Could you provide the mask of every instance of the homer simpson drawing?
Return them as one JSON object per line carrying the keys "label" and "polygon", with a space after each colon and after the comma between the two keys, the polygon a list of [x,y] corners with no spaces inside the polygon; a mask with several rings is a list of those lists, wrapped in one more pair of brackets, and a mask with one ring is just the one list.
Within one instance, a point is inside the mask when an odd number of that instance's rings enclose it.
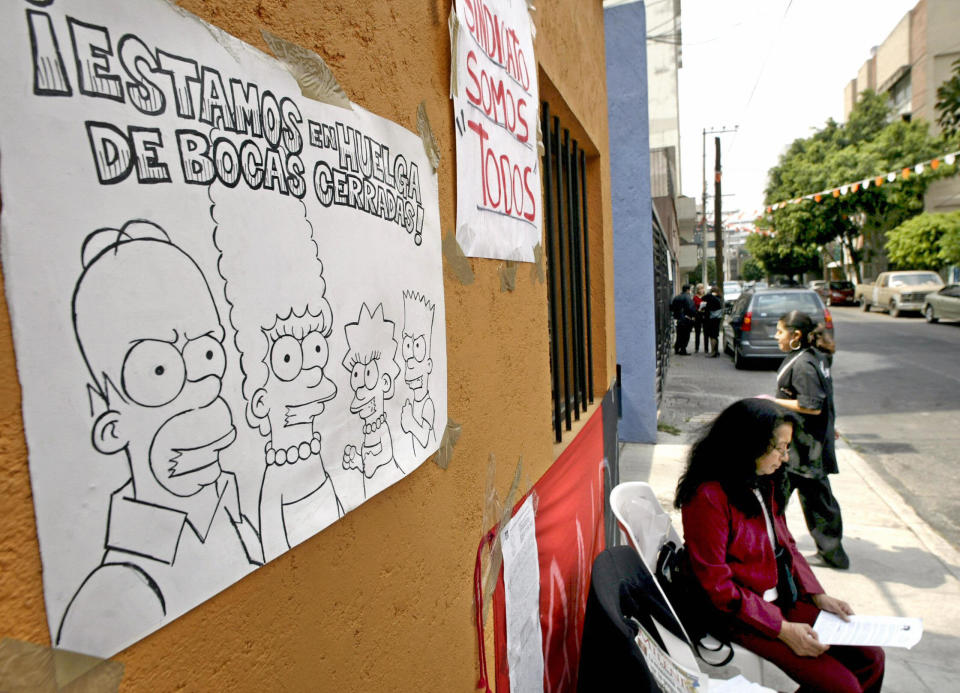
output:
{"label": "homer simpson drawing", "polygon": [[119,229],[102,229],[87,236],[82,249],[83,271],[75,286],[72,304],[74,335],[91,377],[88,387],[94,418],[91,442],[100,453],[114,455],[129,468],[130,479],[111,494],[102,560],[77,589],[62,616],[55,643],[58,647],[93,654],[113,653],[162,623],[196,605],[198,595],[215,594],[263,562],[258,535],[240,507],[235,475],[220,468],[220,453],[234,441],[236,433],[230,409],[220,394],[225,366],[224,332],[207,280],[193,259],[171,242],[165,231],[153,222],[132,220]]}

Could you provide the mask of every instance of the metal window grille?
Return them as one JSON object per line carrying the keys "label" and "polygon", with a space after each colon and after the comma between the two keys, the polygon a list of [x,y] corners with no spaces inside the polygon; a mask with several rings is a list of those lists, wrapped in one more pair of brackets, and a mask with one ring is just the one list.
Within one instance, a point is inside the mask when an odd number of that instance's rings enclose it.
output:
{"label": "metal window grille", "polygon": [[669,352],[672,340],[673,322],[669,307],[672,296],[672,284],[669,268],[670,257],[666,238],[654,215],[652,223],[653,244],[654,286],[656,345],[656,394],[658,408],[661,403],[663,390],[669,363]]}
{"label": "metal window grille", "polygon": [[567,128],[562,128],[558,117],[550,115],[549,105],[543,101],[541,111],[544,152],[542,161],[544,201],[545,251],[549,281],[548,297],[550,317],[550,358],[552,382],[553,423],[556,441],[561,442],[563,430],[570,430],[573,423],[594,399],[591,315],[587,183],[585,154]]}

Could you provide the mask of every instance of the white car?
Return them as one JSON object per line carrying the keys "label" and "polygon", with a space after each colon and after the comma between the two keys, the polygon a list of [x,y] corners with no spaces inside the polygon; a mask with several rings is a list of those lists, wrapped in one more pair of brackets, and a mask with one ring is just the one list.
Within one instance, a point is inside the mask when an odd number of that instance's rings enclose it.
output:
{"label": "white car", "polygon": [[739,281],[728,281],[723,283],[722,294],[725,305],[730,305],[738,299],[742,293],[742,287]]}

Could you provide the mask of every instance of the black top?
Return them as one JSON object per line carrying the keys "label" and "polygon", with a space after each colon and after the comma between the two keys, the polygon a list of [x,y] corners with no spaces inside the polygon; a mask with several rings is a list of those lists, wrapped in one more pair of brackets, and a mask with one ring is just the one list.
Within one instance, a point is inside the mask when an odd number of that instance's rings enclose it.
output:
{"label": "black top", "polygon": [[838,469],[835,451],[835,412],[832,377],[828,356],[813,348],[807,348],[789,353],[777,375],[777,397],[796,400],[801,407],[821,410],[817,415],[801,414],[802,430],[795,431],[793,448],[787,465],[788,471],[810,478],[822,478],[827,474],[837,473]]}
{"label": "black top", "polygon": [[674,318],[678,320],[685,318],[691,319],[696,316],[696,308],[691,293],[684,292],[674,297],[671,302],[670,308]]}
{"label": "black top", "polygon": [[720,310],[722,311],[723,307],[723,303],[720,297],[716,294],[710,293],[703,297],[701,306],[701,310],[704,310],[708,317],[710,312]]}

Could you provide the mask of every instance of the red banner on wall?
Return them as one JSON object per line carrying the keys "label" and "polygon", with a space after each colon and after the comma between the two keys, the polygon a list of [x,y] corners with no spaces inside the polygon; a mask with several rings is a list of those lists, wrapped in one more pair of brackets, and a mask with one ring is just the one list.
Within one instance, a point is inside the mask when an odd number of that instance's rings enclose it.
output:
{"label": "red banner on wall", "polygon": [[[540,616],[544,658],[544,692],[549,693],[575,691],[583,622],[593,561],[604,548],[604,450],[602,409],[598,409],[560,457],[529,492],[535,494],[535,515],[540,577]],[[497,691],[510,691],[506,652],[506,625],[504,588],[502,572],[493,597]],[[526,496],[514,508],[515,512],[523,502]]]}

